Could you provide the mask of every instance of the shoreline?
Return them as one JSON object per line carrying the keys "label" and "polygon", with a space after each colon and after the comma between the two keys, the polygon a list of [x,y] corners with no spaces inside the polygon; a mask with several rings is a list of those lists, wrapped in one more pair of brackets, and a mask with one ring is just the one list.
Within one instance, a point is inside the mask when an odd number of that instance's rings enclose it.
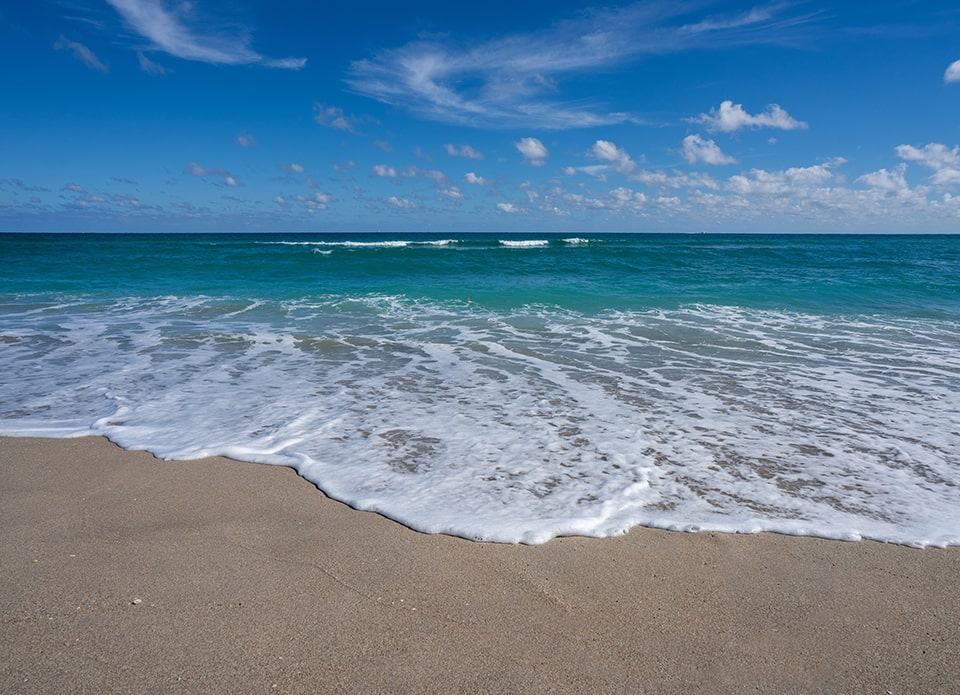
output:
{"label": "shoreline", "polygon": [[691,534],[638,527],[616,538],[561,537],[539,546],[508,545],[421,534],[374,513],[357,511],[329,498],[291,469],[215,458],[183,462],[157,460],[149,453],[125,451],[103,438],[47,439],[0,437],[0,573],[4,589],[0,602],[6,658],[0,668],[0,690],[7,692],[515,692],[951,692],[960,687],[960,547],[938,549],[778,535]]}

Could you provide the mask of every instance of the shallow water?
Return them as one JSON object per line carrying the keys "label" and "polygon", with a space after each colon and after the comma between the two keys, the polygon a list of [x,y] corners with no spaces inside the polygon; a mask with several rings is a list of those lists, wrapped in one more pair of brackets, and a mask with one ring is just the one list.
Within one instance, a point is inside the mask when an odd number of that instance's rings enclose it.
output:
{"label": "shallow water", "polygon": [[332,496],[359,508],[375,510],[419,530],[497,541],[538,543],[563,534],[614,535],[638,524],[684,530],[769,531],[852,539],[863,537],[915,545],[960,544],[960,237],[556,235],[446,235],[0,235],[0,433],[52,436],[105,435],[121,445],[177,459],[217,455],[292,466]]}

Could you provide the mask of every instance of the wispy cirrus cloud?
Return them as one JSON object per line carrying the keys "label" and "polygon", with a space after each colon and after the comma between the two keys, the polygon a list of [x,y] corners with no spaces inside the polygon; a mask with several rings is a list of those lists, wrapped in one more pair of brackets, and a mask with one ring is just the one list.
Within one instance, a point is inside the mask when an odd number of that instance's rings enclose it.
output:
{"label": "wispy cirrus cloud", "polygon": [[60,35],[54,45],[54,49],[70,51],[76,59],[82,62],[92,69],[102,72],[107,72],[108,68],[88,47],[83,44],[67,39],[64,35]]}
{"label": "wispy cirrus cloud", "polygon": [[643,57],[748,44],[795,42],[817,15],[794,13],[792,4],[778,1],[735,15],[704,15],[704,9],[715,3],[710,0],[689,0],[672,3],[636,3],[620,8],[589,11],[538,32],[512,35],[468,46],[435,40],[419,40],[353,63],[347,81],[356,92],[389,104],[401,106],[426,119],[469,126],[514,127],[520,125],[554,130],[614,124],[639,120],[631,115],[605,107],[602,103],[562,98],[562,79],[614,69]]}
{"label": "wispy cirrus cloud", "polygon": [[142,51],[137,51],[138,61],[140,67],[143,72],[153,75],[163,75],[168,72],[166,68],[159,64],[151,60],[144,55]]}
{"label": "wispy cirrus cloud", "polygon": [[249,38],[243,34],[210,27],[199,28],[189,25],[192,11],[192,3],[165,4],[162,0],[106,0],[119,13],[129,28],[152,43],[151,49],[161,51],[182,59],[213,64],[235,65],[256,64],[285,69],[300,69],[306,64],[306,58],[292,58],[274,59],[263,56],[249,48]]}

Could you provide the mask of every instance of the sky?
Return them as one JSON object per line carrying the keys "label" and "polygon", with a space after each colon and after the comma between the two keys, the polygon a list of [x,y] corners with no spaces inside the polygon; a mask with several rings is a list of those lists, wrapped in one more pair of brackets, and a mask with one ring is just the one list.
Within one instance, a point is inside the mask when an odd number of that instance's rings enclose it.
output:
{"label": "sky", "polygon": [[581,1],[456,3],[434,1],[325,3],[272,0],[0,0],[0,231],[402,231],[789,232],[960,233],[960,6],[953,0],[740,2],[693,0],[594,3]]}

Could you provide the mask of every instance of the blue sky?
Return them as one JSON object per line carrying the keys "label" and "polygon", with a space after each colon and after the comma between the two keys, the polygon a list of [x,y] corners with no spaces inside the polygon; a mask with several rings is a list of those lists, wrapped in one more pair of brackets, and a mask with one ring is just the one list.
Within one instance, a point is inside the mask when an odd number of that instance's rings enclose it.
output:
{"label": "blue sky", "polygon": [[0,85],[0,230],[126,231],[581,231],[960,232],[960,5],[935,0],[864,3],[800,1],[744,2],[503,2],[316,3],[257,0],[9,0],[0,3]]}

